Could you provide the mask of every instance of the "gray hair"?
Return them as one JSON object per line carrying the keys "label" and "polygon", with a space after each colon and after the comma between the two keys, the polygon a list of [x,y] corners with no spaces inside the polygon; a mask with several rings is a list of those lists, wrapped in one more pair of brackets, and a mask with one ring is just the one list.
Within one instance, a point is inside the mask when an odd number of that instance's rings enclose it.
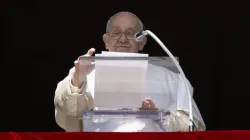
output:
{"label": "gray hair", "polygon": [[108,20],[106,28],[106,32],[109,32],[110,28],[115,17],[122,13],[127,13],[132,15],[137,18],[139,22],[139,27],[140,25],[139,30],[139,31],[143,31],[144,26],[143,25],[143,24],[139,18],[134,14],[130,12],[122,11],[123,12],[119,12],[114,15]]}

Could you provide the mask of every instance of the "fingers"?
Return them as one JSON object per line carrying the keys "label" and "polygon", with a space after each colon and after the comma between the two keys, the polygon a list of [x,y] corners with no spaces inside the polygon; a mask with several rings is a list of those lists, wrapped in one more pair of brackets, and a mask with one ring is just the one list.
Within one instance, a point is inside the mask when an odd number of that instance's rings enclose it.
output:
{"label": "fingers", "polygon": [[148,98],[145,98],[145,100],[149,102],[153,102],[152,99]]}
{"label": "fingers", "polygon": [[148,98],[145,99],[145,100],[150,103],[150,104],[155,106],[155,104],[152,99]]}
{"label": "fingers", "polygon": [[153,103],[152,99],[148,98],[145,98],[145,102],[146,100],[151,106],[154,105],[154,101]]}
{"label": "fingers", "polygon": [[[80,62],[79,60],[75,60],[77,61],[74,61],[75,72],[74,73],[72,81],[73,81],[73,85],[75,86],[79,86],[84,78],[85,78],[85,76],[91,72],[94,68],[94,66],[91,66],[91,61],[81,61],[81,64],[80,66]],[[92,48],[88,50],[87,54],[83,55],[86,56],[92,56],[95,51],[95,50],[96,49]],[[81,65],[81,68],[80,67]]]}
{"label": "fingers", "polygon": [[78,78],[79,72],[79,61],[74,61],[75,71],[72,78],[72,83],[74,86],[78,86],[79,82],[79,78],[78,80],[79,76]]}
{"label": "fingers", "polygon": [[79,73],[79,61],[75,60],[77,61],[74,61],[75,71],[75,73]]}
{"label": "fingers", "polygon": [[142,109],[147,110],[158,110],[158,109],[155,104],[152,100],[153,99],[148,98],[145,98],[142,103]]}
{"label": "fingers", "polygon": [[87,56],[92,56],[95,51],[95,50],[96,49],[93,48],[89,49],[86,55]]}
{"label": "fingers", "polygon": [[146,100],[145,99],[142,103],[142,107],[144,108],[148,108],[150,105],[150,103]]}
{"label": "fingers", "polygon": [[150,102],[146,101],[148,100],[143,100],[141,109],[146,110],[150,110],[151,109],[151,105]]}

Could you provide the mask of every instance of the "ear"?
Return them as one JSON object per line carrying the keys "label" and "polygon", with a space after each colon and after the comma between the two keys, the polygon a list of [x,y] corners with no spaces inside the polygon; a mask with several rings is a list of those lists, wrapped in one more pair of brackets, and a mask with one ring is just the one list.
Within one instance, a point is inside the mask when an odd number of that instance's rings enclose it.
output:
{"label": "ear", "polygon": [[147,38],[146,35],[140,43],[140,45],[139,50],[142,51],[147,42]]}
{"label": "ear", "polygon": [[105,34],[103,34],[103,41],[105,45],[105,48],[108,49],[108,36],[105,32]]}

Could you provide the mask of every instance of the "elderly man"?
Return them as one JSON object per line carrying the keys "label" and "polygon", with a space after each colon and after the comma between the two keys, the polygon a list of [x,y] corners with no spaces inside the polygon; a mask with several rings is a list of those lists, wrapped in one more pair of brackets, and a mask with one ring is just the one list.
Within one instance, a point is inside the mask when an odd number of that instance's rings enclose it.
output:
{"label": "elderly man", "polygon": [[[84,80],[79,80],[79,60],[74,62],[75,65],[70,71],[68,76],[64,79],[58,83],[57,88],[55,92],[55,116],[57,124],[66,131],[70,132],[75,131],[81,131],[82,127],[82,122],[78,118],[82,111],[86,110],[90,110],[94,108],[93,99],[93,94],[90,89],[89,85],[93,84],[93,77],[91,73],[93,73],[93,69],[91,66],[85,68],[85,73],[80,73]],[[138,17],[132,13],[128,12],[119,12],[110,18],[107,24],[106,32],[103,36],[103,40],[105,44],[106,49],[112,52],[124,52],[137,53],[143,49],[147,41],[147,38],[144,38],[141,42],[137,42],[134,40],[134,36],[138,31],[142,31],[143,27],[142,23]],[[172,90],[182,98],[177,104],[178,108],[176,110],[172,110],[171,114],[177,117],[174,122],[175,127],[171,130],[176,131],[188,131],[189,122],[188,111],[188,103],[183,100],[188,100],[185,89],[184,83],[180,80],[179,76],[168,71],[163,71],[157,68],[153,68],[154,73],[161,72],[166,75],[166,83],[170,79],[179,86],[170,86],[173,84],[164,84],[169,85],[168,90]],[[198,130],[205,130],[205,125],[198,109],[193,99],[194,122]],[[151,99],[145,99],[142,103],[141,109],[158,109],[157,107]],[[95,49],[93,48],[87,52],[86,56],[90,56],[94,53]],[[192,87],[190,84],[190,90]]]}

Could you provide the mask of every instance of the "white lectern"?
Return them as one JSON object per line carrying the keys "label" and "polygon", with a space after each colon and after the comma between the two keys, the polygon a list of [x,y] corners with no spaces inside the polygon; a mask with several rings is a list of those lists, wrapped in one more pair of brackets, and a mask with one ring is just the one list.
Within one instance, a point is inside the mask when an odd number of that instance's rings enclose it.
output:
{"label": "white lectern", "polygon": [[[81,102],[75,103],[80,106],[76,110],[82,110],[78,117],[82,122],[82,129],[86,132],[170,132],[174,131],[177,124],[176,122],[177,116],[171,112],[173,112],[179,109],[180,96],[178,87],[181,79],[179,72],[174,63],[169,57],[119,57],[115,56],[103,57],[83,57],[85,56],[79,58],[80,62],[80,73],[86,72],[86,66],[88,69],[91,62],[94,70],[90,72],[85,80],[87,81],[86,86],[83,90],[86,90],[87,97],[92,97],[92,108],[85,109],[81,108]],[[158,108],[152,108],[152,104],[147,106],[142,107],[143,102],[146,98],[150,98],[156,106]],[[181,99],[182,104],[188,108],[188,97],[185,100]],[[79,77],[80,79],[84,79],[83,77]]]}

